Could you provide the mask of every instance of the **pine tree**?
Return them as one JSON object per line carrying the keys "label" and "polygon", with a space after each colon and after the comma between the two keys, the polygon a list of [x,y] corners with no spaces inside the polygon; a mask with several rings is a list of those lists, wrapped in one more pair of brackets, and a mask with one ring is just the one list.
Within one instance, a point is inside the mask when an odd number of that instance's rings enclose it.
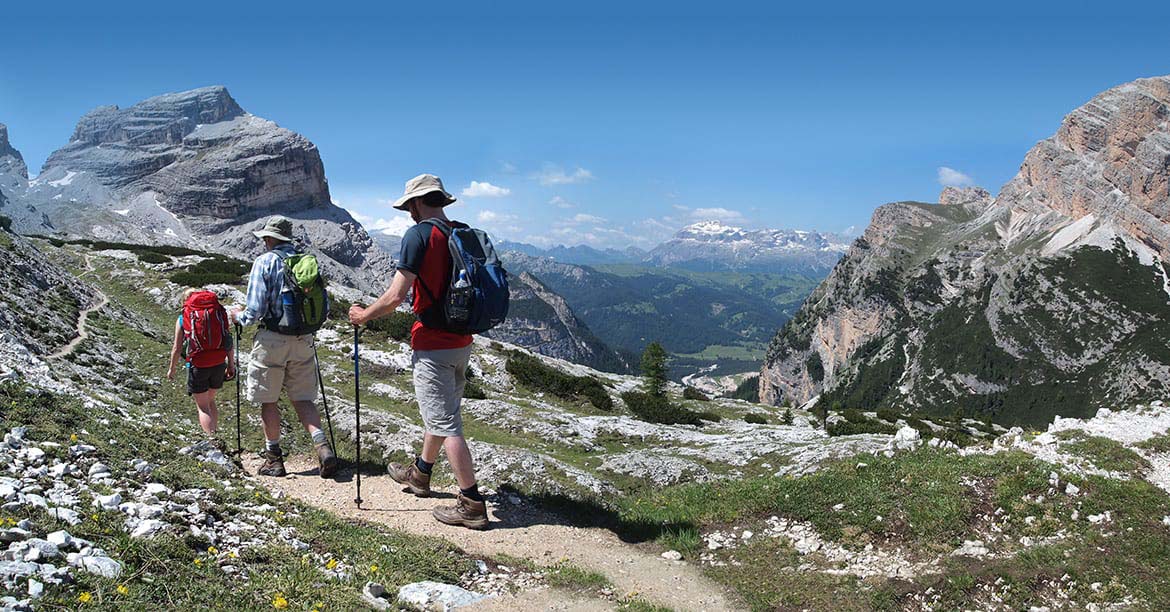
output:
{"label": "pine tree", "polygon": [[658,342],[651,342],[645,349],[641,358],[641,367],[646,393],[655,397],[662,398],[666,396],[667,373],[666,364],[667,356],[666,352]]}
{"label": "pine tree", "polygon": [[793,416],[792,412],[790,408],[786,408],[786,409],[782,416],[782,424],[787,425],[793,425]]}

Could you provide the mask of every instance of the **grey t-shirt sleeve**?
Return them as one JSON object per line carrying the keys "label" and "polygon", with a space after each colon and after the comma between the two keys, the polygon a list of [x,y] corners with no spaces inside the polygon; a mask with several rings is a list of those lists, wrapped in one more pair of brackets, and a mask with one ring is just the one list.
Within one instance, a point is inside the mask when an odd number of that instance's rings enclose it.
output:
{"label": "grey t-shirt sleeve", "polygon": [[427,246],[427,238],[432,225],[426,224],[416,224],[407,230],[402,239],[397,269],[408,271],[417,275],[420,270]]}

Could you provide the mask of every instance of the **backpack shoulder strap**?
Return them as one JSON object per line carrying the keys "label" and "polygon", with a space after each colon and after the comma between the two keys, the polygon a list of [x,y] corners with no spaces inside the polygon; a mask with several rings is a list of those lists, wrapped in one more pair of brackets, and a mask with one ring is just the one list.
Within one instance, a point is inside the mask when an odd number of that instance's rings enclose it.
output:
{"label": "backpack shoulder strap", "polygon": [[450,238],[452,231],[452,227],[442,220],[434,218],[430,218],[422,221],[419,223],[430,225],[439,229],[445,237]]}

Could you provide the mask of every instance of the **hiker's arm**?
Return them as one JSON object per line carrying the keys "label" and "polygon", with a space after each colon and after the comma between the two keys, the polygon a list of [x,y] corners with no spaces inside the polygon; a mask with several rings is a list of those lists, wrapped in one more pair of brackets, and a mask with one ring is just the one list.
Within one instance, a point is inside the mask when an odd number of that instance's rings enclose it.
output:
{"label": "hiker's arm", "polygon": [[384,316],[394,311],[406,298],[408,291],[416,277],[415,273],[400,269],[396,273],[390,286],[371,306],[363,308],[359,305],[352,306],[349,312],[349,319],[352,324],[359,325]]}
{"label": "hiker's arm", "polygon": [[246,299],[246,304],[244,308],[235,307],[229,313],[233,322],[245,327],[259,322],[265,315],[268,310],[268,270],[279,257],[270,252],[256,259],[252,267],[249,277]]}
{"label": "hiker's arm", "polygon": [[174,336],[167,376],[168,379],[173,379],[175,374],[178,361],[181,353],[183,336],[180,321],[176,319]]}

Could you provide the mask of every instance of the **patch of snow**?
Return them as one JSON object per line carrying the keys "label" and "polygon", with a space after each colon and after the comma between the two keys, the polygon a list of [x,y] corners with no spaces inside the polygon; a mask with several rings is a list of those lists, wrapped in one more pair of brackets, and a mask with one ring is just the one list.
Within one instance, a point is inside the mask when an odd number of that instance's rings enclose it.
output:
{"label": "patch of snow", "polygon": [[49,185],[55,187],[59,187],[66,186],[71,184],[78,173],[71,171],[67,171],[66,175],[63,178],[47,182]]}

